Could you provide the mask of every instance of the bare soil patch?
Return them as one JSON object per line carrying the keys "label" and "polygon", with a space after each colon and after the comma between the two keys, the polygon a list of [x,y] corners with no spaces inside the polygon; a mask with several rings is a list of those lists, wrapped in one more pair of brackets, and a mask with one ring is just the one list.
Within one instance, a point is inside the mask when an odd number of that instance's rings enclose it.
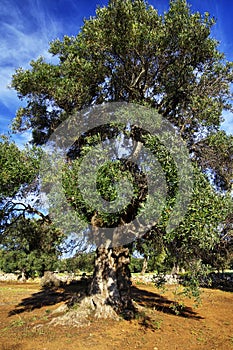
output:
{"label": "bare soil patch", "polygon": [[210,289],[203,289],[202,298],[202,305],[197,309],[193,309],[191,300],[186,300],[183,313],[179,316],[175,315],[170,307],[174,300],[171,292],[172,286],[169,291],[163,294],[152,285],[134,285],[132,290],[134,300],[143,307],[135,320],[127,321],[123,319],[119,321],[107,320],[95,320],[90,316],[88,322],[80,328],[63,326],[53,326],[48,323],[56,316],[53,311],[69,302],[77,288],[81,291],[86,288],[84,284],[67,286],[54,290],[43,290],[38,284],[0,283],[0,350],[62,350],[66,349],[85,350],[89,349],[100,350],[140,349],[147,350],[171,350],[175,349],[196,350],[206,349],[210,350],[233,349],[233,293]]}

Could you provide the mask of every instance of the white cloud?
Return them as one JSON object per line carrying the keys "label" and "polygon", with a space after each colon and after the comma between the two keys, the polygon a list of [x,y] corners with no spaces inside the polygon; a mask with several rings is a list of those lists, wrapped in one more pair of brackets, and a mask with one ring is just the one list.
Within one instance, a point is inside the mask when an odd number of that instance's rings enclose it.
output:
{"label": "white cloud", "polygon": [[15,70],[20,67],[27,68],[31,60],[42,56],[51,61],[51,56],[48,52],[49,42],[60,34],[62,25],[51,18],[40,6],[40,2],[27,2],[30,6],[26,9],[14,3],[14,0],[6,1],[3,0],[1,5],[0,14],[0,91],[0,103],[8,108],[14,108],[19,102],[16,93],[7,88],[11,81],[12,74],[14,74]]}
{"label": "white cloud", "polygon": [[32,140],[32,136],[31,131],[26,131],[26,132],[19,134],[15,134],[13,138],[17,145],[20,149],[24,149],[25,145],[31,141]]}
{"label": "white cloud", "polygon": [[14,90],[9,88],[9,87],[11,80],[12,75],[14,72],[14,68],[5,68],[0,66],[0,72],[1,70],[0,77],[0,89],[1,93],[0,94],[0,103],[10,110],[16,109],[19,103],[19,98],[18,100],[17,94]]}

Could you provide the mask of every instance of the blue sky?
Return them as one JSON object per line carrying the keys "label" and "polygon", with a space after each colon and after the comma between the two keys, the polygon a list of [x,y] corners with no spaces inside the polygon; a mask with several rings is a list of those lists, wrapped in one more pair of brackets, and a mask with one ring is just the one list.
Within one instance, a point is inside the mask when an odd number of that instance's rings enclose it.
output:
{"label": "blue sky", "polygon": [[[11,90],[6,86],[10,84],[12,74],[14,73],[15,69],[20,67],[27,68],[30,61],[41,55],[50,61],[51,59],[48,53],[49,42],[56,38],[61,38],[65,35],[76,35],[83,22],[83,18],[88,18],[94,15],[97,4],[102,6],[107,4],[107,0],[4,0],[0,0],[0,133],[6,133],[18,107],[23,104],[18,99],[15,91]],[[193,11],[208,12],[217,19],[217,23],[214,28],[212,34],[216,39],[220,41],[220,50],[225,52],[227,59],[233,61],[233,1],[229,0],[188,0],[192,7]],[[224,113],[225,121],[222,127],[229,133],[233,133],[233,113]],[[169,0],[149,0],[150,4],[159,9],[159,12],[163,12],[168,8]],[[30,135],[16,136],[16,141],[21,145]]]}

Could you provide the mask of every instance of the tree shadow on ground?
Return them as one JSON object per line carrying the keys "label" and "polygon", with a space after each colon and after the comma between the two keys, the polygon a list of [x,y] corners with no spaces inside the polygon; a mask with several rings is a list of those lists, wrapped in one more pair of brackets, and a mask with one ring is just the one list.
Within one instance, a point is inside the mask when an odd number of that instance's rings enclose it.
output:
{"label": "tree shadow on ground", "polygon": [[[15,308],[9,312],[8,316],[12,316],[17,314],[21,314],[25,312],[30,312],[36,309],[39,309],[43,307],[55,305],[61,302],[64,302],[68,305],[72,305],[77,299],[79,303],[87,294],[88,286],[91,280],[89,279],[86,279],[74,282],[69,285],[65,284],[58,288],[42,288],[40,292],[34,293],[28,297],[23,299]],[[167,314],[176,315],[175,311],[171,307],[174,303],[174,301],[170,300],[165,297],[153,292],[137,288],[138,287],[132,286],[132,297],[137,304],[138,305],[143,307],[150,312],[142,313],[138,312],[135,317],[139,320],[139,322],[143,327],[148,328],[155,329],[153,322],[154,322],[154,316],[158,316],[153,311],[157,310]],[[200,319],[203,318],[193,311],[191,307],[184,307],[178,316],[196,319]]]}
{"label": "tree shadow on ground", "polygon": [[219,290],[231,293],[233,292],[233,284],[229,285],[230,284],[223,284],[215,283],[210,286],[203,286],[203,288],[215,290]]}
{"label": "tree shadow on ground", "polygon": [[78,295],[80,301],[86,294],[89,281],[87,278],[83,280],[74,282],[69,284],[70,285],[65,284],[58,288],[51,287],[49,288],[42,288],[40,292],[34,293],[29,297],[25,298],[17,305],[15,309],[9,312],[8,316],[12,316],[14,315],[32,311],[36,309],[39,309],[45,306],[50,306],[55,305],[61,302],[66,302],[66,304],[72,303],[72,298]]}
{"label": "tree shadow on ground", "polygon": [[232,272],[226,272],[222,273],[211,273],[209,277],[210,277],[211,283],[209,284],[207,283],[203,285],[204,288],[213,289],[217,290],[216,289],[228,292],[233,292],[233,276]]}
{"label": "tree shadow on ground", "polygon": [[167,314],[175,315],[181,317],[190,318],[199,320],[204,318],[202,317],[190,307],[185,306],[180,309],[178,315],[172,306],[176,304],[174,301],[170,300],[163,296],[159,294],[149,291],[137,288],[136,286],[132,287],[132,294],[133,298],[136,302],[139,305],[149,309],[154,310],[160,311]]}

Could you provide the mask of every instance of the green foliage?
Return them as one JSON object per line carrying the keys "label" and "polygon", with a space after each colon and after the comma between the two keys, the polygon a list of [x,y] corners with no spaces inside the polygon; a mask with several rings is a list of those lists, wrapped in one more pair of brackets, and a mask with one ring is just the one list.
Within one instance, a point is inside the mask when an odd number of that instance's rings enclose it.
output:
{"label": "green foliage", "polygon": [[143,259],[141,258],[137,258],[133,256],[131,258],[130,264],[129,268],[130,266],[130,271],[134,273],[138,273],[142,271],[143,261]]}
{"label": "green foliage", "polygon": [[[99,168],[97,175],[97,191],[104,200],[110,203],[109,208],[109,212],[99,212],[98,217],[101,223],[100,226],[108,226],[110,227],[119,223],[121,219],[127,211],[127,207],[128,203],[123,181],[128,180],[132,184],[131,200],[132,206],[137,197],[137,196],[140,191],[140,184],[138,184],[135,174],[136,170],[133,169],[126,166],[119,160],[107,162]],[[95,201],[91,193],[87,193],[86,187],[90,184],[95,182],[95,175],[87,180],[86,175],[84,178],[85,184],[81,183],[79,167],[82,162],[83,158],[80,156],[78,160],[73,161],[72,166],[69,164],[64,168],[63,177],[63,186],[67,199],[76,210],[78,215],[80,215],[85,221],[90,222],[96,211],[92,209],[98,207],[98,197]],[[126,199],[126,204],[124,207],[121,202],[122,209],[118,213],[115,209],[113,214],[110,210],[116,208],[116,203],[113,204],[113,208],[111,208],[111,202],[115,200],[117,196],[122,200],[125,195]],[[91,197],[91,206],[86,205],[87,199],[84,195]],[[79,191],[79,186],[84,188],[83,194]],[[135,213],[136,215],[136,208]]]}
{"label": "green foliage", "polygon": [[168,264],[167,266],[166,256],[167,258],[165,250],[163,249],[161,252],[156,254],[156,252],[149,258],[148,262],[148,266],[147,271],[150,272],[171,271],[170,270]]}
{"label": "green foliage", "polygon": [[[145,257],[145,249],[147,252],[147,267],[145,272],[154,273],[169,271],[170,273],[170,266],[167,266],[166,258],[166,254],[164,250],[160,253],[158,253],[158,250],[153,250],[153,242],[148,242],[147,245],[145,241],[144,246],[144,254],[143,254]],[[138,273],[142,271],[144,258],[142,258],[131,256],[130,265],[130,271],[136,273]],[[149,249],[147,248],[150,248],[150,253],[148,253]]]}
{"label": "green foliage", "polygon": [[12,142],[5,138],[4,137],[0,143],[0,166],[1,170],[0,181],[0,195],[1,201],[5,195],[11,197],[16,194],[20,187],[31,182],[35,177],[38,171],[39,165],[39,150],[34,149],[28,150],[26,149],[22,151]]}
{"label": "green foliage", "polygon": [[42,276],[45,270],[55,270],[59,260],[58,259],[61,253],[59,250],[59,244],[63,238],[62,233],[51,225],[44,223],[39,220],[20,218],[3,231],[0,249],[0,269],[5,272],[14,272],[17,270],[23,271],[27,277],[32,277],[36,275]]}
{"label": "green foliage", "polygon": [[95,254],[93,253],[79,253],[74,256],[75,257],[70,258],[62,259],[59,263],[58,269],[62,272],[66,271],[69,272],[77,273],[82,272],[86,272],[88,273],[93,272],[94,268],[94,262]]}
{"label": "green foliage", "polygon": [[27,147],[23,150],[19,149],[14,142],[12,142],[7,137],[2,136],[0,143],[0,165],[1,169],[0,180],[0,242],[1,244],[2,234],[11,221],[15,221],[18,216],[25,215],[26,210],[30,215],[34,212],[40,214],[39,211],[27,204],[26,203],[26,196],[35,192],[37,187],[37,178],[39,169],[39,165],[42,152],[41,150],[35,147]]}
{"label": "green foliage", "polygon": [[197,162],[206,173],[215,185],[217,189],[223,190],[230,193],[232,189],[233,167],[232,157],[233,151],[233,135],[228,135],[223,131],[217,131],[219,132],[212,133],[207,137],[200,141],[194,145],[196,157]]}
{"label": "green foliage", "polygon": [[219,225],[223,222],[229,211],[228,202],[229,204],[229,198],[219,193],[215,192],[205,176],[197,169],[195,174],[195,180],[192,199],[190,203],[184,220],[174,232],[169,236],[167,236],[168,242],[170,239],[175,249],[174,243],[177,242],[178,246],[177,249],[182,251],[182,247],[186,250],[186,254],[190,256],[191,250],[194,254],[203,249],[212,249],[219,237]]}

